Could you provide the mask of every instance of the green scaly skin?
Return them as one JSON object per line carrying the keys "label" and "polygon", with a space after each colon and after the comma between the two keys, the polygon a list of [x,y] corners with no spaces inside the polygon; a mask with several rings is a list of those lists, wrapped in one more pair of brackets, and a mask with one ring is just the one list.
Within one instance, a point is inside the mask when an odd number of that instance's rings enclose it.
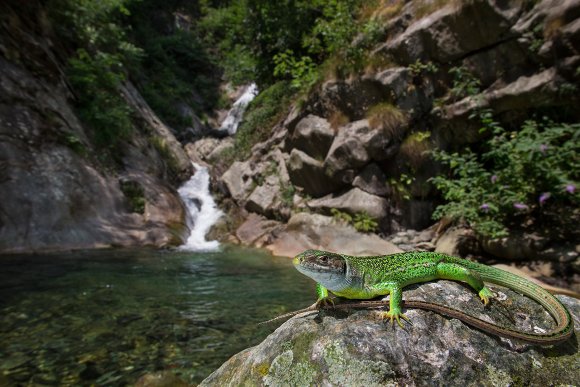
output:
{"label": "green scaly skin", "polygon": [[507,287],[535,300],[543,306],[556,321],[557,325],[553,331],[545,334],[529,333],[489,323],[452,308],[433,303],[418,301],[405,301],[406,306],[430,310],[459,319],[478,328],[493,334],[541,345],[552,345],[566,340],[574,333],[573,321],[568,310],[551,294],[539,286],[523,278],[503,270],[448,255],[431,252],[409,252],[380,256],[357,257],[316,250],[307,250],[294,258],[293,264],[302,273],[317,281],[318,307],[332,302],[329,296],[329,291],[338,296],[350,299],[371,299],[379,296],[390,295],[389,312],[382,312],[382,317],[403,326],[400,319],[409,320],[402,312],[402,289],[407,285],[439,279],[445,279],[466,282],[477,291],[484,304],[488,304],[490,299],[495,296],[485,285],[483,281]]}

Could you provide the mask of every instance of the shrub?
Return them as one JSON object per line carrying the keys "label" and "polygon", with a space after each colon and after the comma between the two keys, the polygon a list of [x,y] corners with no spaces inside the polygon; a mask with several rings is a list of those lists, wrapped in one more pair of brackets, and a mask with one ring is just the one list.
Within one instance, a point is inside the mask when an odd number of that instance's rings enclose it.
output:
{"label": "shrub", "polygon": [[447,203],[437,207],[433,217],[437,219],[445,216],[466,222],[481,235],[491,237],[500,237],[508,234],[508,228],[515,220],[524,218],[536,220],[546,213],[548,208],[562,206],[577,206],[580,198],[577,190],[580,173],[580,160],[578,156],[580,149],[580,124],[558,124],[548,121],[537,122],[532,120],[526,121],[519,131],[508,131],[485,115],[488,119],[488,124],[484,128],[492,132],[485,145],[485,150],[479,155],[469,150],[463,153],[434,152],[434,157],[449,168],[449,175],[435,177],[431,180],[442,193]]}
{"label": "shrub", "polygon": [[333,218],[339,222],[345,223],[353,226],[357,231],[367,233],[371,232],[375,232],[378,228],[378,224],[376,220],[369,215],[368,213],[364,212],[357,213],[353,216],[345,212],[339,210],[334,207],[331,211]]}

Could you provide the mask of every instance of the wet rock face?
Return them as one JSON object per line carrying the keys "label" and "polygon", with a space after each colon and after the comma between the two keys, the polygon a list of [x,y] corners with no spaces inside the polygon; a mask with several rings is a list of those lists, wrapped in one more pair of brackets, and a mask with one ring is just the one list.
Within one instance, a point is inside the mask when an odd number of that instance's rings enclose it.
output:
{"label": "wet rock face", "polygon": [[[159,120],[132,86],[128,83],[121,91],[146,130],[135,129],[133,138],[121,147],[122,166],[114,173],[98,162],[98,151],[91,143],[90,130],[79,121],[69,100],[71,96],[63,77],[64,69],[58,59],[61,53],[54,52],[56,46],[40,3],[28,2],[15,14],[17,7],[6,7],[0,4],[0,14],[11,19],[11,24],[1,23],[0,31],[0,198],[0,252],[100,247],[115,245],[125,246],[146,244],[160,246],[179,243],[187,231],[184,220],[184,210],[173,185],[189,176],[192,170],[189,160],[167,127]],[[148,142],[148,135],[157,137],[174,164],[175,175],[169,176],[165,167],[166,162]],[[129,197],[122,191],[120,183],[123,179],[139,182],[139,198]],[[133,213],[131,200],[145,200],[141,210]],[[40,29],[30,29],[32,25],[43,25]]]}
{"label": "wet rock face", "polygon": [[[405,312],[414,324],[402,329],[378,320],[373,311],[326,311],[293,318],[285,323],[258,345],[234,356],[201,383],[202,386],[219,385],[358,385],[373,386],[396,385],[424,386],[437,385],[461,386],[478,384],[503,385],[521,384],[526,385],[573,384],[580,378],[578,344],[578,333],[567,342],[547,349],[496,337],[471,328],[458,320],[445,318],[435,313],[410,308]],[[404,291],[404,298],[426,300],[432,302],[450,304],[473,315],[499,323],[509,323],[504,308],[493,305],[484,309],[475,294],[459,284],[447,281],[412,286]],[[508,313],[514,316],[517,328],[523,330],[550,329],[552,321],[540,306],[507,289],[497,287],[498,296],[509,301]],[[580,301],[562,295],[561,300],[577,319],[580,314]]]}

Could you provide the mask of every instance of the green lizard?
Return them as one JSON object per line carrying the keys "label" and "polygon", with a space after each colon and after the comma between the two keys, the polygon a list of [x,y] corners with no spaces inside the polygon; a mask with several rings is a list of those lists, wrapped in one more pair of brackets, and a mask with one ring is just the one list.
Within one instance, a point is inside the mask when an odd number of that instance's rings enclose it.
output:
{"label": "green lizard", "polygon": [[307,250],[294,258],[293,262],[298,271],[317,281],[318,306],[330,303],[329,291],[338,296],[350,299],[370,299],[384,295],[390,294],[389,311],[381,314],[382,319],[390,319],[392,324],[395,320],[402,327],[401,319],[410,320],[402,312],[402,289],[409,284],[431,281],[437,279],[446,279],[466,282],[477,291],[484,304],[494,297],[493,293],[484,285],[484,281],[508,287],[533,299],[542,305],[556,321],[557,325],[553,331],[545,334],[528,333],[486,322],[455,309],[438,304],[421,301],[405,301],[405,306],[431,310],[460,320],[490,333],[543,345],[549,345],[567,340],[574,333],[573,321],[568,311],[555,297],[539,286],[518,276],[499,269],[444,254],[431,252],[406,252],[382,256],[357,257],[317,250]]}

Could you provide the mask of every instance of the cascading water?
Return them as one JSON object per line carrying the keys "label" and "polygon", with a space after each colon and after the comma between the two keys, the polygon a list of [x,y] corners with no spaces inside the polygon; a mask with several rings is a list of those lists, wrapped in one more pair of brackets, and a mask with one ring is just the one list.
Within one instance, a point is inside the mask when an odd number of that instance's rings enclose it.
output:
{"label": "cascading water", "polygon": [[258,92],[257,85],[252,82],[238,100],[234,103],[232,107],[228,113],[219,130],[222,131],[227,131],[228,134],[231,135],[235,134],[245,111],[250,102],[252,101]]}
{"label": "cascading water", "polygon": [[177,190],[187,210],[187,223],[191,233],[185,244],[179,247],[180,250],[195,251],[216,251],[219,247],[219,241],[206,241],[205,236],[209,230],[223,214],[217,207],[209,191],[209,173],[207,169],[193,162],[196,171],[189,181],[188,181]]}
{"label": "cascading water", "polygon": [[[219,247],[219,241],[206,241],[205,236],[209,230],[223,214],[217,207],[209,191],[209,173],[207,169],[193,162],[193,164],[197,172],[182,186],[177,190],[186,207],[188,215],[187,219],[187,223],[191,233],[185,244],[179,247],[180,250],[195,251],[216,251]],[[256,84],[252,83],[247,88],[241,96],[233,105],[221,126],[219,131],[226,131],[230,135],[234,135],[243,117],[244,112],[248,105],[254,98],[258,91]]]}

